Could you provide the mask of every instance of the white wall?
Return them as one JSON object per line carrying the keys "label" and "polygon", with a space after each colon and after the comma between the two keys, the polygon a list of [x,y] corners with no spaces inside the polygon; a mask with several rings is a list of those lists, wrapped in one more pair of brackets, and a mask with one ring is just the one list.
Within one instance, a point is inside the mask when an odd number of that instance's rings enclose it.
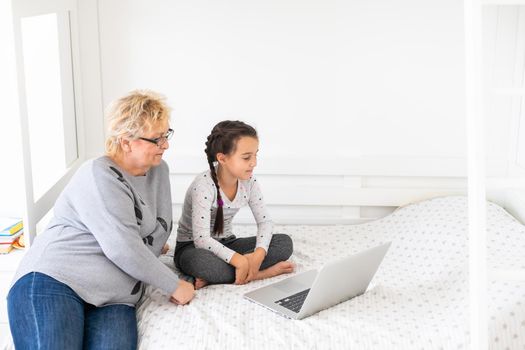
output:
{"label": "white wall", "polygon": [[[494,88],[508,88],[512,86],[512,73],[514,66],[510,64],[509,59],[513,59],[511,52],[515,50],[515,37],[516,17],[513,12],[514,7],[484,6],[483,21],[484,76],[484,80],[486,92],[486,97],[484,101],[486,130],[486,144],[494,147],[487,147],[487,156],[504,158],[508,163],[510,156],[508,150],[512,138],[510,125],[512,121],[512,96],[495,94]],[[509,142],[494,142],[499,139]],[[505,170],[505,176],[508,172],[508,166]]]}
{"label": "white wall", "polygon": [[[98,1],[103,105],[133,89],[148,88],[165,93],[174,109],[172,124],[176,132],[167,159],[171,166],[176,211],[191,177],[207,167],[203,154],[204,140],[214,124],[223,119],[242,119],[257,127],[262,140],[258,173],[277,221],[346,219],[383,215],[395,206],[434,195],[464,191],[466,171],[465,155],[463,19],[462,2],[433,0],[369,1],[274,0],[270,1],[123,1]],[[290,186],[287,197],[280,195]]]}
{"label": "white wall", "polygon": [[486,112],[485,116],[487,147],[487,156],[492,159],[497,158],[503,159],[508,163],[503,176],[514,176],[525,175],[525,54],[525,6],[493,6],[484,6],[483,16],[484,26],[484,77],[486,93],[484,102]]}
{"label": "white wall", "polygon": [[82,0],[77,2],[78,6],[78,35],[80,55],[80,62],[82,98],[83,115],[85,119],[84,124],[85,149],[87,158],[92,158],[104,152],[104,139],[105,128],[103,116],[104,108],[102,95],[101,58],[100,54],[99,35],[98,10],[97,0]]}
{"label": "white wall", "polygon": [[20,126],[17,76],[11,1],[0,1],[0,47],[2,47],[2,54],[0,54],[0,96],[2,96],[2,111],[0,115],[1,126],[0,149],[0,156],[2,167],[0,174],[0,216],[9,216],[22,217],[24,213],[25,203],[24,178],[23,169],[21,134]]}
{"label": "white wall", "polygon": [[299,1],[289,0],[259,1],[121,1],[99,1],[104,104],[134,88],[148,87],[165,93],[175,109],[173,123],[177,132],[173,147],[178,155],[201,155],[203,140],[215,122],[227,118],[237,118],[249,121],[258,127],[262,138],[261,153],[267,156],[295,156],[299,154],[317,157],[358,155],[465,156],[463,37],[462,4],[455,1],[396,1],[395,7],[391,1]]}
{"label": "white wall", "polygon": [[487,183],[488,198],[497,202],[502,205],[514,215],[523,222],[525,217],[525,81],[525,6],[513,6],[505,5],[499,6],[489,5],[484,7],[483,16],[484,81],[485,93],[484,105],[485,111],[485,121],[486,153],[488,159],[499,159],[502,165],[498,174],[489,176]]}

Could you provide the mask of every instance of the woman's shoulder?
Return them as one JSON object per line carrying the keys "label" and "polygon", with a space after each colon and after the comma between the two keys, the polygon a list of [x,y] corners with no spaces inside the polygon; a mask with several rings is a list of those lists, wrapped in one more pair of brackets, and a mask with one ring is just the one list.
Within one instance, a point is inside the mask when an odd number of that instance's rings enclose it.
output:
{"label": "woman's shoulder", "polygon": [[110,157],[106,156],[102,156],[100,157],[91,159],[85,162],[86,168],[90,170],[93,175],[97,175],[103,173],[108,173],[114,175],[118,177],[124,177],[123,172],[117,165],[116,163],[112,161]]}
{"label": "woman's shoulder", "polygon": [[84,164],[89,166],[90,164],[92,168],[95,168],[99,170],[105,170],[112,166],[116,168],[116,164],[112,161],[110,157],[106,156],[99,156],[101,157],[94,158],[87,160]]}
{"label": "woman's shoulder", "polygon": [[[88,193],[92,192],[94,184],[99,184],[105,181],[109,177],[102,175],[104,172],[109,173],[113,171],[109,169],[109,163],[101,157],[86,160],[85,162],[80,165],[66,187],[64,192],[69,193],[70,191]],[[117,177],[117,175],[112,177]]]}
{"label": "woman's shoulder", "polygon": [[108,166],[103,163],[103,157],[98,157],[100,158],[95,158],[89,159],[82,163],[79,167],[75,173],[75,177],[81,176],[92,175],[95,168],[95,171],[100,171]]}
{"label": "woman's shoulder", "polygon": [[97,183],[105,182],[109,181],[111,182],[116,179],[121,181],[124,177],[123,171],[107,156],[102,156],[97,158],[93,158],[86,161],[81,165],[75,174],[75,177],[86,180],[87,178],[91,178]]}

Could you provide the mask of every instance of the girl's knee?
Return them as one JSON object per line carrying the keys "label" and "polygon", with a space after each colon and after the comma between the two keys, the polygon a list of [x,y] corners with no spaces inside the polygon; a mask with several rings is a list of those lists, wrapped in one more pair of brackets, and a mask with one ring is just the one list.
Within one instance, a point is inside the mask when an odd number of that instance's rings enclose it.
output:
{"label": "girl's knee", "polygon": [[190,254],[183,254],[180,261],[181,269],[184,273],[193,277],[203,279],[211,284],[233,283],[235,279],[235,270],[232,266],[225,262],[208,250],[197,248]]}
{"label": "girl's knee", "polygon": [[282,260],[287,260],[292,255],[293,251],[293,242],[290,236],[289,236],[285,234],[274,234],[272,238],[273,241],[275,238],[275,244],[282,256],[281,257]]}

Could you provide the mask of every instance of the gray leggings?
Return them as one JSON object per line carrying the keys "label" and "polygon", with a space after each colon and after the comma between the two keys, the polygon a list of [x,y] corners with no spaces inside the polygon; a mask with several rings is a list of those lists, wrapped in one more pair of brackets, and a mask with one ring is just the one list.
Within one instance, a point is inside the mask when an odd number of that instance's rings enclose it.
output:
{"label": "gray leggings", "polygon": [[[227,284],[235,282],[235,268],[221,259],[211,252],[205,249],[195,248],[193,241],[187,242],[177,242],[174,257],[175,266],[182,272],[190,277],[202,278],[210,284]],[[293,243],[290,237],[285,234],[274,234],[270,243],[267,254],[261,265],[260,270],[263,270],[281,261],[287,260],[291,255],[293,251]],[[240,254],[246,254],[254,251],[256,244],[256,237],[237,238],[233,235],[225,239],[219,240],[222,244]]]}

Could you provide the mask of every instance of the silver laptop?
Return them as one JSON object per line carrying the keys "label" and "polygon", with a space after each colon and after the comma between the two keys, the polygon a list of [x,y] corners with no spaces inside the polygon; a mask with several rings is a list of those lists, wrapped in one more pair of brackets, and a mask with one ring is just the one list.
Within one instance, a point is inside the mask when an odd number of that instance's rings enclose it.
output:
{"label": "silver laptop", "polygon": [[302,319],[323,310],[354,297],[363,294],[366,290],[391,244],[390,242],[371,248],[339,260],[329,262],[319,270],[311,270],[258,289],[243,295],[247,299],[270,309],[286,317],[293,319]]}

